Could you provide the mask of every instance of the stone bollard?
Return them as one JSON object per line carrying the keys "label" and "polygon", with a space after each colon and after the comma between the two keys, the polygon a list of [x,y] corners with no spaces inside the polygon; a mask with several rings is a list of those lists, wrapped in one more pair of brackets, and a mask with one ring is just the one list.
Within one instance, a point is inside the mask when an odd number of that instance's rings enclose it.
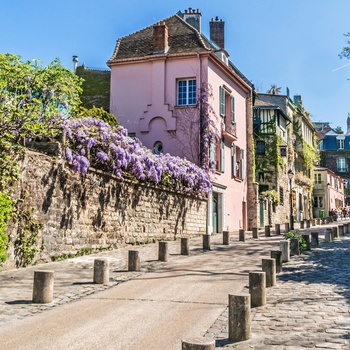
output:
{"label": "stone bollard", "polygon": [[247,340],[250,338],[251,334],[250,306],[250,295],[233,295],[229,294],[229,307],[228,330],[228,336],[230,340],[237,342]]}
{"label": "stone bollard", "polygon": [[250,272],[249,273],[249,292],[251,299],[251,307],[257,307],[264,306],[266,303],[266,276],[265,272],[261,271],[252,271]]}
{"label": "stone bollard", "polygon": [[266,286],[267,288],[271,287],[276,286],[276,263],[275,259],[271,258],[264,258],[266,259],[262,259],[262,271],[265,272],[266,276]]}
{"label": "stone bollard", "polygon": [[195,338],[186,340],[182,340],[182,350],[215,350],[215,340],[210,338],[202,337],[199,337]]}
{"label": "stone bollard", "polygon": [[223,245],[229,245],[230,241],[230,235],[229,231],[223,231]]}
{"label": "stone bollard", "polygon": [[319,236],[318,232],[311,232],[311,247],[315,247],[319,246]]}
{"label": "stone bollard", "polygon": [[239,241],[245,242],[245,230],[243,229],[239,229]]}
{"label": "stone bollard", "polygon": [[325,242],[330,242],[332,239],[332,230],[333,232],[332,228],[327,228],[325,234]]}
{"label": "stone bollard", "polygon": [[316,219],[312,219],[312,226],[316,226],[317,224],[317,220]]}
{"label": "stone bollard", "polygon": [[333,241],[334,239],[339,237],[339,235],[338,226],[333,226],[332,229],[331,240]]}
{"label": "stone bollard", "polygon": [[303,220],[301,220],[300,223],[300,229],[304,229],[305,225],[305,221]]}
{"label": "stone bollard", "polygon": [[108,259],[95,259],[94,262],[94,267],[93,282],[96,284],[105,284],[109,283],[109,263]]}
{"label": "stone bollard", "polygon": [[140,271],[140,266],[139,251],[135,250],[129,250],[128,255],[128,271]]}
{"label": "stone bollard", "polygon": [[310,235],[308,234],[302,234],[302,237],[306,245],[306,250],[309,250],[307,251],[311,250],[310,239]]}
{"label": "stone bollard", "polygon": [[311,220],[309,219],[307,219],[306,222],[306,228],[310,228],[311,224]]}
{"label": "stone bollard", "polygon": [[254,239],[258,239],[259,237],[259,233],[258,228],[254,227],[253,229],[252,227],[252,236]]}
{"label": "stone bollard", "polygon": [[270,230],[270,226],[266,225],[268,226],[265,226],[265,237],[270,237],[271,235]]}
{"label": "stone bollard", "polygon": [[300,246],[299,239],[297,238],[291,238],[290,241],[290,252],[291,256],[298,255],[300,255]]}
{"label": "stone bollard", "polygon": [[350,223],[346,224],[348,225],[348,229],[347,232],[350,233]]}
{"label": "stone bollard", "polygon": [[168,250],[168,242],[163,241],[159,241],[158,244],[158,260],[163,262],[167,262],[168,260],[168,255],[169,257]]}
{"label": "stone bollard", "polygon": [[344,228],[343,223],[342,225],[338,225],[338,237],[340,237],[344,236]]}
{"label": "stone bollard", "polygon": [[324,218],[322,218],[322,225],[326,224],[326,219]]}
{"label": "stone bollard", "polygon": [[181,255],[189,255],[189,238],[182,237],[181,240]]}
{"label": "stone bollard", "polygon": [[33,303],[48,303],[52,302],[53,298],[54,271],[34,271],[33,292],[32,299]]}
{"label": "stone bollard", "polygon": [[290,224],[289,223],[285,223],[285,231],[283,232],[288,233],[290,229]]}
{"label": "stone bollard", "polygon": [[276,263],[276,273],[281,273],[282,271],[282,251],[280,250],[275,250],[271,251],[271,258],[275,259]]}
{"label": "stone bollard", "polygon": [[290,259],[290,241],[288,240],[282,240],[284,241],[280,241],[280,249],[282,253],[282,262],[288,262]]}
{"label": "stone bollard", "polygon": [[349,233],[348,230],[348,224],[346,223],[344,224],[343,225],[343,231],[344,235],[348,233]]}
{"label": "stone bollard", "polygon": [[275,224],[275,233],[276,235],[280,235],[281,233],[280,228],[280,224]]}
{"label": "stone bollard", "polygon": [[210,234],[203,234],[203,250],[211,250],[210,245]]}

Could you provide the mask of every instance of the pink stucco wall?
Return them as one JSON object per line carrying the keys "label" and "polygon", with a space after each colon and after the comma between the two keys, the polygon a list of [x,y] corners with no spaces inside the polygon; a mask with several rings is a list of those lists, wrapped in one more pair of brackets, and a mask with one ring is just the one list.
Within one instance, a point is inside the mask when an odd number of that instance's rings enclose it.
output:
{"label": "pink stucco wall", "polygon": [[[164,153],[185,157],[198,164],[199,140],[199,108],[176,107],[176,85],[177,79],[186,78],[196,78],[198,90],[202,83],[209,83],[213,89],[213,98],[211,102],[217,114],[216,124],[221,131],[221,118],[219,114],[219,86],[226,85],[231,91],[235,98],[235,108],[237,135],[236,145],[246,151],[246,132],[247,128],[246,119],[246,98],[245,93],[227,73],[207,57],[193,55],[192,57],[178,57],[153,59],[148,61],[128,62],[111,66],[111,101],[110,110],[112,114],[116,115],[121,124],[127,128],[129,132],[135,133],[145,146],[151,149],[156,141],[162,141],[164,148]],[[235,231],[242,227],[247,218],[243,218],[243,203],[247,201],[247,188],[246,177],[243,181],[232,178],[231,165],[231,150],[232,140],[225,139],[225,173],[218,173],[212,181],[223,189],[221,194],[220,211],[222,215],[219,227],[220,231],[225,230]],[[210,224],[211,218],[208,214],[208,231],[211,231]],[[191,126],[191,132],[187,132]]]}

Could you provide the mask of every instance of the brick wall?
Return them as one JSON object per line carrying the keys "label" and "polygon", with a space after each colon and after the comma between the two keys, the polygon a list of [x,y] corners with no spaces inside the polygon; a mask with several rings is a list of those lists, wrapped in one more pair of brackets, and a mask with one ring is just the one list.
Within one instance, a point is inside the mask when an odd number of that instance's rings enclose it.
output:
{"label": "brick wall", "polygon": [[[83,248],[105,248],[121,246],[128,243],[147,242],[163,239],[172,240],[182,236],[192,236],[206,233],[206,212],[208,202],[174,192],[155,188],[130,182],[120,182],[113,176],[91,170],[84,179],[78,174],[72,171],[64,161],[34,152],[28,151],[23,164],[22,178],[16,190],[28,191],[31,195],[30,200],[35,212],[35,218],[44,223],[40,236],[39,244],[43,246],[43,251],[38,258],[45,260],[53,256],[69,252],[74,253]],[[15,226],[8,225],[12,242],[15,238]],[[7,265],[13,265],[15,260],[13,247]]]}

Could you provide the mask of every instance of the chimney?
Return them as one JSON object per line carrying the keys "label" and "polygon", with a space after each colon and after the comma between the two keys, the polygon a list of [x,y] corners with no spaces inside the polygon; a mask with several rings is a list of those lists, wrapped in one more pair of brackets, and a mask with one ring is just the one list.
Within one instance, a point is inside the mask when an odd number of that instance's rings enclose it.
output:
{"label": "chimney", "polygon": [[193,8],[188,8],[190,9],[184,11],[183,18],[184,20],[196,29],[201,33],[201,17],[202,17],[201,13],[199,9],[195,10],[191,9]]}
{"label": "chimney", "polygon": [[74,55],[73,56],[73,60],[72,58],[73,64],[73,70],[75,73],[77,68],[78,62],[78,56]]}
{"label": "chimney", "polygon": [[224,49],[224,24],[225,22],[220,19],[220,21],[217,16],[214,21],[214,19],[213,18],[210,22],[210,40],[214,41],[221,49]]}
{"label": "chimney", "polygon": [[166,22],[162,21],[153,26],[153,53],[156,54],[166,53],[169,49],[168,44],[168,28],[165,23]]}

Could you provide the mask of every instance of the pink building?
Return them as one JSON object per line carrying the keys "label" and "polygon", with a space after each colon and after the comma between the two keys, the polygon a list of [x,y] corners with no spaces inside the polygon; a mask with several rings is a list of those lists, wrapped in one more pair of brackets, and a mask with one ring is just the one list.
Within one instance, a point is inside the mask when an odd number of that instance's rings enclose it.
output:
{"label": "pink building", "polygon": [[[188,159],[199,165],[204,164],[209,157],[216,161],[216,174],[212,176],[213,192],[208,202],[208,215],[207,219],[208,233],[237,230],[241,228],[248,229],[248,189],[252,184],[252,172],[247,164],[251,164],[252,116],[252,85],[229,60],[224,47],[224,22],[217,19],[210,21],[210,40],[201,33],[201,14],[199,10],[189,9],[118,40],[113,54],[108,63],[111,70],[111,81],[110,110],[129,131],[130,135],[139,138],[144,145],[156,152],[162,152]],[[209,146],[207,140],[214,132],[208,132],[207,117],[208,110],[212,123],[211,130],[216,129],[214,141]]]}

